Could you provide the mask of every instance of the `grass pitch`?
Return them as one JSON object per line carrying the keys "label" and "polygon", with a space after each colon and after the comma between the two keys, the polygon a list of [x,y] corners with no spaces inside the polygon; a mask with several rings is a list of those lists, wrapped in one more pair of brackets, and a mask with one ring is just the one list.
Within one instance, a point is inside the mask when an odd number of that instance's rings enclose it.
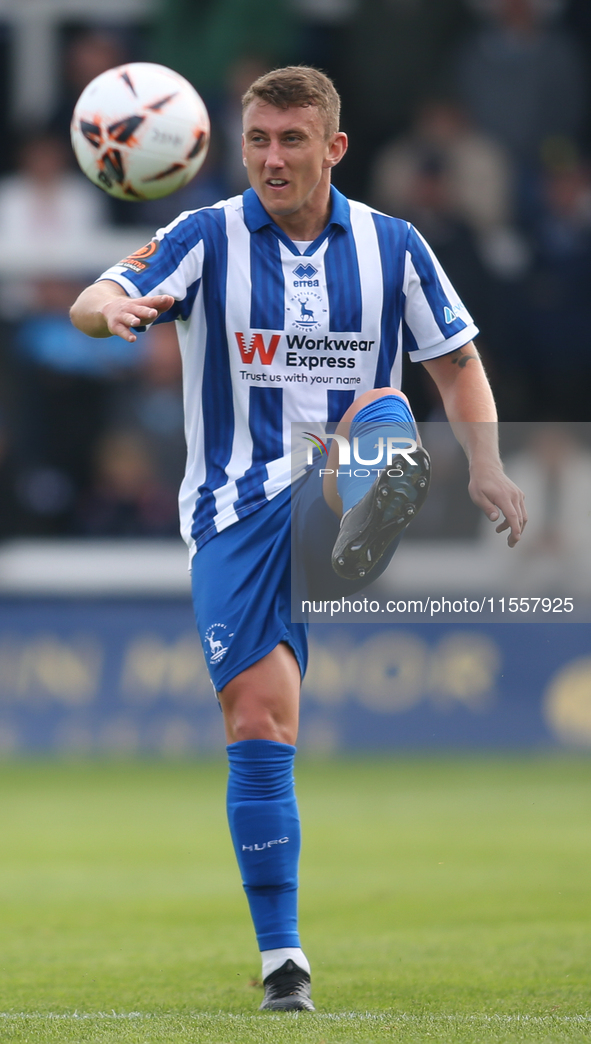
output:
{"label": "grass pitch", "polygon": [[0,772],[0,1040],[9,1042],[131,1044],[356,1044],[360,1042],[588,1042],[591,1036],[591,832],[589,828],[591,760],[559,758],[393,758],[299,763],[297,778],[304,830],[301,905],[302,939],[312,963],[317,1015],[260,1013],[259,961],[224,819],[225,768],[222,763],[3,763]]}

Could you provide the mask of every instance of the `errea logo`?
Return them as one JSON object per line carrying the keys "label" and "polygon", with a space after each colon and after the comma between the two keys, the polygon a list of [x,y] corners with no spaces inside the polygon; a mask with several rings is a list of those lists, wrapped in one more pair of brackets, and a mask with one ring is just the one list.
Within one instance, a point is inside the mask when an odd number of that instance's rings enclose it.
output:
{"label": "errea logo", "polygon": [[294,273],[298,278],[303,279],[311,279],[315,274],[316,276],[318,270],[310,263],[305,264],[299,263],[297,267],[294,269]]}
{"label": "errea logo", "polygon": [[293,274],[298,277],[294,282],[294,287],[305,286],[313,287],[319,285],[319,280],[312,278],[317,274],[318,270],[310,263],[299,263],[293,271]]}

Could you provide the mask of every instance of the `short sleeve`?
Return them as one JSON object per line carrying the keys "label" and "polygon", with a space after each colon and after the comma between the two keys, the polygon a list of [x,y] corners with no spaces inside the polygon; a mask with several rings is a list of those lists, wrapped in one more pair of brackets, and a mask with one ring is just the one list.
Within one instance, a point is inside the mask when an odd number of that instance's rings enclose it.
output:
{"label": "short sleeve", "polygon": [[203,233],[199,221],[199,211],[184,212],[167,227],[159,230],[151,241],[101,274],[98,280],[110,280],[119,284],[130,297],[141,297],[156,294],[168,294],[175,298],[176,305],[159,318],[169,321],[178,318],[187,319],[194,301],[202,276],[204,253]]}
{"label": "short sleeve", "polygon": [[404,268],[403,294],[404,298],[403,347],[414,361],[428,360],[450,352],[471,341],[478,334],[478,329],[428,244],[413,226],[409,226]]}

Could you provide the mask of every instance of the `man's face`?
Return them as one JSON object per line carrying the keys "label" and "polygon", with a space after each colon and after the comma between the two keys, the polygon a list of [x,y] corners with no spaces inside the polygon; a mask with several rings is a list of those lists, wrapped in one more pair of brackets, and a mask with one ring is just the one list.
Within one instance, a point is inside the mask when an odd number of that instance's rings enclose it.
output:
{"label": "man's face", "polygon": [[336,134],[327,139],[321,116],[317,108],[294,106],[284,110],[255,99],[244,113],[243,154],[250,182],[268,213],[277,218],[294,214],[311,204],[321,203],[327,195],[330,178],[330,168],[338,162],[345,150],[346,138],[344,134]]}

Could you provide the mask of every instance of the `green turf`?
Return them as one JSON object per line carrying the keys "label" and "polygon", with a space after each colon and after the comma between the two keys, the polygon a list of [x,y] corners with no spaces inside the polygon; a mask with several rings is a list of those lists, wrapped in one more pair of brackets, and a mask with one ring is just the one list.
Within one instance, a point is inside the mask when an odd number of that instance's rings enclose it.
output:
{"label": "green turf", "polygon": [[299,764],[298,789],[304,824],[301,912],[304,943],[313,965],[317,1016],[257,1014],[261,993],[258,958],[224,820],[225,771],[222,764],[8,762],[0,766],[0,1041],[77,1042],[247,1044],[336,1044],[391,1041],[538,1042],[588,1041],[591,1037],[591,832],[589,828],[591,760],[559,758],[395,758]]}

